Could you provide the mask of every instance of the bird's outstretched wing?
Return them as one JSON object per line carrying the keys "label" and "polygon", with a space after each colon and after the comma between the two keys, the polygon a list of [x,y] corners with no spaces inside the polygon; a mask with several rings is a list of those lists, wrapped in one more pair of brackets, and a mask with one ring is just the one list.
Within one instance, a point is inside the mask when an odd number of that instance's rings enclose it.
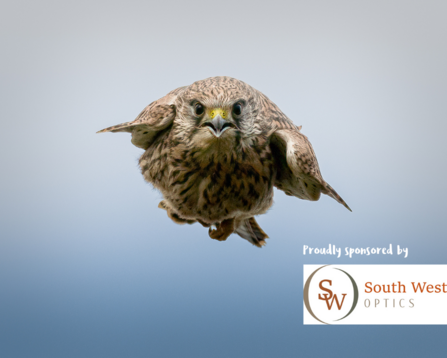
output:
{"label": "bird's outstretched wing", "polygon": [[174,103],[179,94],[181,94],[186,87],[180,87],[160,99],[149,104],[137,117],[134,121],[127,122],[106,128],[97,132],[97,133],[110,132],[128,132],[132,133],[132,143],[136,146],[143,149],[147,149],[159,132],[169,127],[172,123],[176,114]]}
{"label": "bird's outstretched wing", "polygon": [[287,195],[295,196],[301,199],[315,201],[319,199],[321,193],[325,194],[333,198],[351,211],[349,207],[345,202],[330,185],[323,180],[316,157],[311,144],[305,135],[300,132],[301,127],[296,127],[290,128],[290,121],[285,115],[282,121],[287,122],[287,126],[281,126],[281,121],[273,121],[275,130],[271,136],[270,143],[277,169],[277,174],[275,182],[275,186],[279,189],[284,191]]}

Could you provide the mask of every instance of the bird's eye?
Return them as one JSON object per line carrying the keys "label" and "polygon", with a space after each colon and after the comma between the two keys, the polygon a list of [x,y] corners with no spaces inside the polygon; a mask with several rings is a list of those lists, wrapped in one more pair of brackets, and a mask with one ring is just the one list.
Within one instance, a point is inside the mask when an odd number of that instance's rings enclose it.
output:
{"label": "bird's eye", "polygon": [[197,103],[195,106],[195,113],[198,117],[199,116],[203,114],[205,110],[204,106],[200,103]]}
{"label": "bird's eye", "polygon": [[242,104],[239,102],[238,102],[233,105],[233,111],[232,109],[233,114],[237,116],[241,115],[242,111]]}

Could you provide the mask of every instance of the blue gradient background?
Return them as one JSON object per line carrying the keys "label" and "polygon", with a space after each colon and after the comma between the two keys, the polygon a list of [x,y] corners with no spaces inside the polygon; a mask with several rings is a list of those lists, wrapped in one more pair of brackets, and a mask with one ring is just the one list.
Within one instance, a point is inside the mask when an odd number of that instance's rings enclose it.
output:
{"label": "blue gradient background", "polygon": [[[445,352],[445,326],[302,326],[302,265],[309,263],[446,264],[447,98],[447,3],[443,1],[259,1],[222,2],[74,1],[3,1],[0,8],[1,45],[0,72],[1,123],[0,140],[1,185],[0,200],[0,357],[318,357],[435,356]],[[157,206],[161,195],[144,182],[136,163],[141,150],[131,145],[129,134],[94,134],[99,129],[133,119],[149,103],[177,87],[217,74],[239,78],[268,95],[311,139],[324,177],[352,207],[353,214],[325,195],[319,202],[305,202],[276,191],[273,209],[257,219],[271,238],[265,248],[259,250],[233,234],[224,244],[210,239],[201,225],[175,226]],[[357,247],[399,245],[409,247],[409,257],[379,256],[344,258],[302,256],[303,245],[319,247],[330,245]]]}

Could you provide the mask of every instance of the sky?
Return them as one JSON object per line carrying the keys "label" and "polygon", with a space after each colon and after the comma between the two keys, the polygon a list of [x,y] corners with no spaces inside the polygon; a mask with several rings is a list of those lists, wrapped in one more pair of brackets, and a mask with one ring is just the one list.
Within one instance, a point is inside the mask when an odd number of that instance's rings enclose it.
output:
{"label": "sky", "polygon": [[[0,357],[226,357],[417,356],[440,354],[447,331],[444,326],[303,326],[303,264],[447,264],[446,204],[447,104],[447,3],[443,1],[199,1],[5,1],[0,6],[0,87],[1,105],[0,158]],[[353,209],[352,213],[326,195],[316,202],[303,201],[276,190],[274,207],[256,219],[271,238],[260,250],[234,234],[225,242],[212,241],[203,226],[176,226],[157,205],[162,195],[144,181],[137,166],[142,150],[131,145],[129,134],[95,134],[103,128],[134,119],[146,105],[176,88],[204,78],[223,75],[238,78],[264,93],[303,131],[314,147],[323,176]],[[330,244],[344,247],[407,246],[409,257],[391,256],[322,257],[303,255],[303,246],[326,247]]]}

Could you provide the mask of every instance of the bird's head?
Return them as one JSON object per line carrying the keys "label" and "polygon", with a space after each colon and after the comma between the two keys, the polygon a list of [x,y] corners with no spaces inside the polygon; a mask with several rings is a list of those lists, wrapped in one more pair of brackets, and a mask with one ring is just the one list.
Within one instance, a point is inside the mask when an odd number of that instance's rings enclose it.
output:
{"label": "bird's head", "polygon": [[257,91],[243,82],[229,77],[215,77],[195,82],[178,98],[176,103],[177,113],[173,129],[176,137],[180,137],[186,139],[196,146],[203,148],[216,145],[234,144],[256,134],[256,126],[254,125],[258,112],[256,104]]}

